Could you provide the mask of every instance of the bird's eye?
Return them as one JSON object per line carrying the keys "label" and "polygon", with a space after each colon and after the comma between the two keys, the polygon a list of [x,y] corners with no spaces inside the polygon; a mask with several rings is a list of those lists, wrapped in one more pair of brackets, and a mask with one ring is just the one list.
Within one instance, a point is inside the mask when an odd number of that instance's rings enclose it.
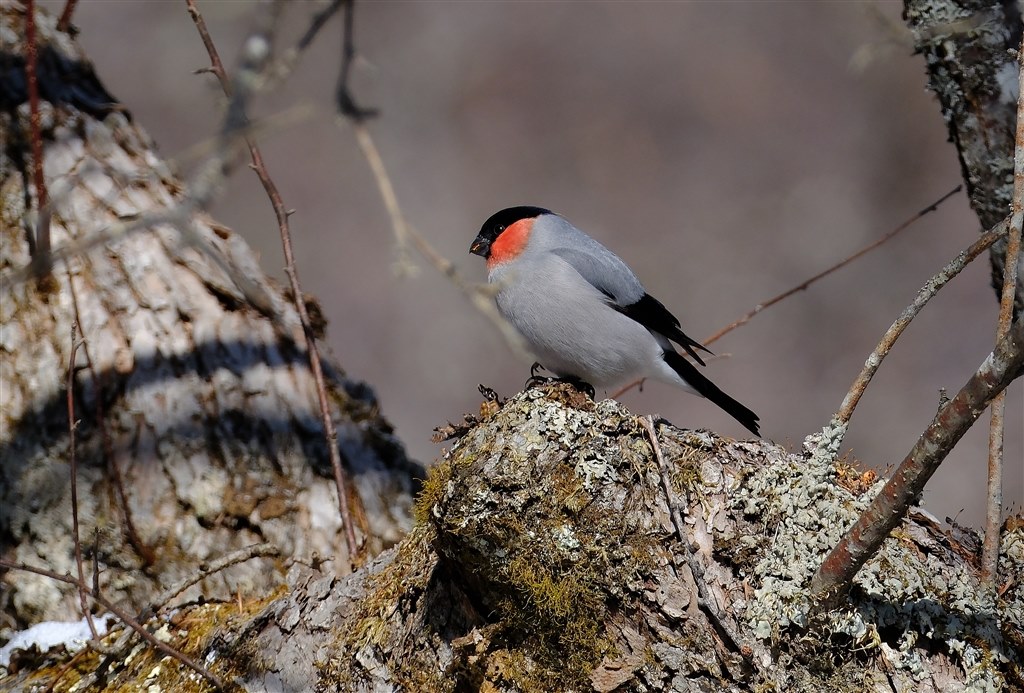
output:
{"label": "bird's eye", "polygon": [[505,225],[498,225],[496,230],[499,233],[505,230]]}

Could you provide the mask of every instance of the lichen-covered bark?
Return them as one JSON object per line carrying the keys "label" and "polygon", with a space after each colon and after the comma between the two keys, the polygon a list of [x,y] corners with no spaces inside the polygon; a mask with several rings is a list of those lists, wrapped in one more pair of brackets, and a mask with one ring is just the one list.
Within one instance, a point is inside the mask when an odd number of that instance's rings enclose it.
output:
{"label": "lichen-covered bark", "polygon": [[[199,213],[192,218],[199,238],[256,286],[269,304],[257,311],[223,271],[168,224],[158,224],[56,262],[45,282],[19,278],[31,261],[28,233],[40,222],[29,167],[27,103],[0,113],[0,383],[0,551],[3,557],[73,574],[66,378],[74,323],[87,344],[77,352],[75,387],[80,531],[88,576],[98,569],[100,588],[108,598],[142,609],[158,591],[195,572],[201,563],[256,541],[272,541],[283,551],[281,562],[252,561],[206,579],[181,598],[265,594],[284,579],[284,560],[318,553],[333,560],[324,568],[346,573],[348,562],[314,388],[298,318],[288,298],[260,271],[256,257],[240,237]],[[53,210],[50,228],[55,252],[86,242],[125,220],[174,208],[183,201],[183,184],[172,175],[141,128],[120,112],[92,113],[87,94],[97,93],[85,60],[68,36],[56,31],[54,19],[36,11],[44,48],[74,66],[50,74],[71,97],[56,104],[44,100],[44,170]],[[356,508],[357,532],[369,556],[396,542],[409,527],[413,477],[422,473],[405,456],[369,389],[328,363],[328,385]],[[65,585],[24,572],[6,572],[1,581],[5,626],[77,614],[78,597]],[[0,6],[0,48],[19,55],[24,16],[17,3]],[[113,472],[116,465],[140,543],[131,541]],[[18,66],[5,58],[4,95],[17,94]]]}
{"label": "lichen-covered bark", "polygon": [[[872,475],[814,461],[815,440],[796,456],[769,442],[731,440],[661,424],[657,429],[697,564],[722,620],[714,625],[699,601],[683,547],[674,530],[650,442],[633,414],[611,401],[595,403],[564,385],[529,390],[490,410],[432,470],[417,505],[417,525],[401,542],[352,575],[341,577],[296,564],[289,576],[289,592],[261,610],[202,627],[190,638],[179,628],[175,641],[225,679],[248,691],[766,691],[1024,691],[1024,587],[1011,580],[994,601],[979,587],[976,535],[960,528],[945,532],[922,512],[912,513],[856,578],[853,591],[840,608],[821,617],[811,617],[807,584],[816,566],[880,485]],[[1018,575],[1024,571],[1024,524],[1015,522],[1004,531],[1001,574]],[[148,667],[111,660],[106,690],[130,688],[153,676]],[[176,690],[197,677],[173,661],[163,660],[157,682],[165,690]],[[35,669],[45,682],[64,660],[55,656],[47,669]],[[55,691],[68,690],[77,675],[64,675]]]}
{"label": "lichen-covered bark", "polygon": [[[1019,64],[1014,54],[1021,42],[1023,24],[1018,3],[1013,0],[904,0],[904,16],[914,35],[916,48],[925,58],[929,79],[929,87],[937,96],[953,143],[957,149],[971,204],[984,230],[990,229],[1009,214],[1012,194]],[[998,297],[1001,290],[1006,251],[1006,239],[996,243],[991,252],[993,285]],[[1024,274],[1019,271],[1015,306],[1018,313],[1024,309]]]}
{"label": "lichen-covered bark", "polygon": [[[661,447],[673,466],[672,484],[689,504],[683,509],[705,582],[739,643],[728,643],[698,604],[693,580],[674,532],[650,444],[634,416],[610,400],[595,404],[564,389],[531,390],[514,398],[491,418],[469,431],[431,474],[418,505],[419,527],[368,571],[313,594],[302,588],[272,607],[256,641],[258,665],[247,680],[250,691],[282,680],[280,652],[302,649],[306,616],[324,610],[321,591],[332,604],[331,643],[318,636],[317,665],[286,690],[317,685],[326,690],[654,691],[771,690],[927,691],[1012,689],[1020,684],[1024,592],[1015,585],[993,604],[979,588],[974,548],[942,533],[925,515],[914,514],[858,576],[850,602],[818,622],[811,619],[806,584],[818,563],[879,486],[866,483],[851,470],[816,465],[809,455],[791,455],[771,443],[730,441],[706,432],[660,427]],[[1005,575],[1024,569],[1024,532],[1019,527],[1005,534]]]}

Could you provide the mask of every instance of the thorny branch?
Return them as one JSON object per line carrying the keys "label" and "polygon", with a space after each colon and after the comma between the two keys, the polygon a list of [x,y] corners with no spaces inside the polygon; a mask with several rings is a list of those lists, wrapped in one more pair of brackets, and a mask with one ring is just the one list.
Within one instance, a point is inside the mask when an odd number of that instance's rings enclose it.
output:
{"label": "thorny branch", "polygon": [[[1018,100],[1015,139],[1014,182],[1011,206],[1012,212],[1004,268],[1004,273],[996,338],[1001,339],[1008,333],[1013,317],[1019,258],[1021,247],[1022,223],[1024,219],[1024,90],[1024,41],[1017,55],[1021,66],[1018,70]],[[1005,392],[993,399],[989,435],[985,534],[982,552],[982,574],[984,586],[993,593],[998,576],[998,561],[1002,507],[1002,488]]]}
{"label": "thorny branch", "polygon": [[[285,261],[285,270],[290,282],[295,307],[301,322],[312,373],[315,381],[322,423],[335,480],[340,514],[345,532],[350,568],[354,566],[359,549],[355,534],[352,516],[348,506],[348,488],[336,432],[331,415],[330,405],[317,343],[305,302],[295,262],[290,232],[289,215],[278,190],[268,172],[260,151],[254,139],[245,136],[253,167],[269,198],[278,222]],[[232,84],[228,79],[218,52],[194,0],[186,0],[189,14],[193,20],[210,57],[212,70],[219,80],[223,90],[236,106],[231,108],[242,122],[246,122],[244,111],[245,105],[270,54],[271,38],[268,30],[252,35],[246,40],[247,54],[254,60],[244,60],[239,74]]]}
{"label": "thorny branch", "polygon": [[0,557],[0,567],[12,570],[19,570],[33,573],[77,587],[85,592],[98,604],[112,613],[156,649],[179,661],[202,676],[218,690],[224,690],[225,686],[219,678],[207,669],[184,653],[159,640],[126,611],[99,593],[89,589],[85,583],[68,575],[64,575],[42,568],[8,560]]}
{"label": "thorny branch", "polygon": [[930,424],[881,491],[830,553],[813,576],[810,585],[812,594],[823,609],[833,605],[848,590],[857,571],[876,553],[889,533],[905,516],[910,506],[918,497],[929,479],[949,452],[977,419],[995,396],[1007,387],[1024,364],[1024,320],[1018,320],[954,398],[942,406]]}

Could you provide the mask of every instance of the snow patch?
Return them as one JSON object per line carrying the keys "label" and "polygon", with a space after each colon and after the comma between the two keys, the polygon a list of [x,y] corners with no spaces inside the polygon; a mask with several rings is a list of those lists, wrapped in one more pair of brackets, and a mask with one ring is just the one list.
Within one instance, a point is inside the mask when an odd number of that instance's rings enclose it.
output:
{"label": "snow patch", "polygon": [[[62,622],[52,621],[38,623],[27,629],[14,634],[10,641],[0,649],[0,665],[7,667],[14,651],[19,649],[26,650],[36,646],[43,652],[62,644],[71,652],[75,652],[83,648],[91,636],[87,622],[84,618],[80,621],[72,622]],[[101,636],[107,632],[107,625],[105,619],[94,618],[97,633]]]}

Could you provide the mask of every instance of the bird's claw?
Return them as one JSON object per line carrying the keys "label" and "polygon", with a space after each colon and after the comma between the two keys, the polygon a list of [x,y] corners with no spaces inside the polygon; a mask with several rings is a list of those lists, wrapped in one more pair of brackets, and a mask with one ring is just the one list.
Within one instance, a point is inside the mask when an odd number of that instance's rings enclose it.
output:
{"label": "bird's claw", "polygon": [[555,378],[551,377],[542,376],[538,374],[538,370],[547,370],[538,362],[534,362],[530,369],[530,377],[526,382],[525,389],[546,384],[555,380]]}
{"label": "bird's claw", "polygon": [[556,380],[555,378],[536,375],[532,375],[525,383],[525,389],[529,389],[529,388],[547,384]]}
{"label": "bird's claw", "polygon": [[570,384],[580,391],[589,396],[590,400],[596,400],[596,392],[594,387],[589,383],[575,376],[567,376],[556,380]]}

